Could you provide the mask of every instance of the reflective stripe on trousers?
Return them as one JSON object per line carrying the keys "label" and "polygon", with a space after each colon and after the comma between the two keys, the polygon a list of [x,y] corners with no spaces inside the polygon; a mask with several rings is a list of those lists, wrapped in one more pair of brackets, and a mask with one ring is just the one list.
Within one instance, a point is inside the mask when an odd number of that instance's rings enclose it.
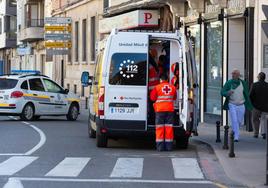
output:
{"label": "reflective stripe on trousers", "polygon": [[174,113],[172,112],[157,112],[156,115],[156,142],[173,142],[174,135],[173,130]]}

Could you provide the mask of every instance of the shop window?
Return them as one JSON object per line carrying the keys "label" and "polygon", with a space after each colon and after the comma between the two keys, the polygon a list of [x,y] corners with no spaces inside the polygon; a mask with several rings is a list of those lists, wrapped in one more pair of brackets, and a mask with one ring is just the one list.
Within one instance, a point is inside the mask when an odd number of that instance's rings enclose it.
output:
{"label": "shop window", "polygon": [[205,61],[206,59],[205,70],[206,77],[205,84],[205,112],[209,114],[217,115],[221,115],[221,110],[222,102],[221,98],[220,91],[222,87],[222,45],[222,36],[223,38],[222,29],[222,22],[213,22],[206,24],[205,32],[206,36],[205,45],[206,43],[205,52]]}

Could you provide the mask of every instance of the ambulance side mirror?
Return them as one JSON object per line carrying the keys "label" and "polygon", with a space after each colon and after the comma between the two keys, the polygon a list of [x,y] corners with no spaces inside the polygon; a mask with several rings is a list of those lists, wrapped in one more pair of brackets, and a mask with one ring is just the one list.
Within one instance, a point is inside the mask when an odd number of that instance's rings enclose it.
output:
{"label": "ambulance side mirror", "polygon": [[86,87],[90,85],[92,85],[92,81],[93,77],[88,74],[90,73],[86,71],[82,73],[81,78],[81,82],[84,87]]}

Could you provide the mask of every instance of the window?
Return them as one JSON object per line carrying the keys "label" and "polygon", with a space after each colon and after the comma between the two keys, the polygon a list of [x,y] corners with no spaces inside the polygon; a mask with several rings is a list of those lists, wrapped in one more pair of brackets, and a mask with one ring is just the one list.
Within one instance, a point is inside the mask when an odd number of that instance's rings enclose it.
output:
{"label": "window", "polygon": [[205,95],[206,97],[205,112],[209,114],[220,115],[221,115],[221,109],[222,111],[221,102],[221,96],[219,91],[221,90],[222,86],[222,36],[223,38],[222,29],[222,22],[218,21],[216,22],[207,23],[205,28],[206,30],[206,38],[205,43],[207,51],[205,61],[205,69],[206,73],[205,88],[206,86]]}
{"label": "window", "polygon": [[63,91],[61,87],[59,85],[52,81],[47,79],[43,79],[45,85],[48,92],[57,93],[62,93]]}
{"label": "window", "polygon": [[91,47],[91,60],[94,61],[95,59],[95,52],[96,48],[95,50],[96,35],[96,24],[95,17],[91,17],[91,43],[90,41]]}
{"label": "window", "polygon": [[28,90],[28,85],[27,80],[25,81],[21,84],[21,89]]}
{"label": "window", "polygon": [[87,58],[87,52],[86,54],[87,48],[87,21],[88,20],[84,19],[82,25],[82,37],[83,37],[82,41],[83,45],[82,54],[82,61],[86,61],[87,60],[86,56]]}
{"label": "window", "polygon": [[75,22],[75,47],[74,45],[75,49],[75,61],[78,62],[79,50],[79,22]]}
{"label": "window", "polygon": [[112,85],[134,85],[145,86],[146,84],[146,80],[147,60],[147,54],[145,53],[115,53],[112,57],[110,68],[109,79],[109,83]]}
{"label": "window", "polygon": [[5,19],[5,25],[6,23],[5,27],[5,31],[8,32],[15,32],[17,28],[16,17],[14,16],[6,16]]}
{"label": "window", "polygon": [[74,93],[77,94],[77,85],[74,85]]}
{"label": "window", "polygon": [[2,27],[3,29],[3,25],[2,18],[0,18],[0,33],[1,35],[3,31]]}
{"label": "window", "polygon": [[67,89],[70,90],[70,84],[68,82],[67,87]]}
{"label": "window", "polygon": [[45,91],[44,87],[42,83],[41,79],[37,78],[35,79],[31,79],[29,80],[30,90],[37,91]]}
{"label": "window", "polygon": [[10,89],[15,88],[15,87],[17,84],[18,80],[12,79],[0,78],[0,90],[6,89]]}
{"label": "window", "polygon": [[83,86],[81,86],[81,96],[84,97],[85,93],[85,87]]}
{"label": "window", "polygon": [[104,0],[103,3],[104,12],[106,12],[109,7],[109,0]]}

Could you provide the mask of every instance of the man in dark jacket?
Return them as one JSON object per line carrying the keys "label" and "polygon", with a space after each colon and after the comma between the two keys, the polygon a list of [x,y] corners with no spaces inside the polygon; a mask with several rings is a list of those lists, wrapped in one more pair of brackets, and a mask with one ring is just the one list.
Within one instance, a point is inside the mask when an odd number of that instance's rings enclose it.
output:
{"label": "man in dark jacket", "polygon": [[[258,139],[260,123],[260,119],[263,119],[265,126],[261,126],[266,129],[267,119],[262,117],[267,116],[268,110],[268,102],[267,98],[268,94],[268,83],[264,81],[266,76],[264,72],[260,72],[258,75],[258,82],[253,83],[250,93],[250,98],[254,108],[252,112],[252,121],[254,129],[254,137]],[[262,135],[265,140],[266,136],[266,135],[264,130],[262,128]]]}

